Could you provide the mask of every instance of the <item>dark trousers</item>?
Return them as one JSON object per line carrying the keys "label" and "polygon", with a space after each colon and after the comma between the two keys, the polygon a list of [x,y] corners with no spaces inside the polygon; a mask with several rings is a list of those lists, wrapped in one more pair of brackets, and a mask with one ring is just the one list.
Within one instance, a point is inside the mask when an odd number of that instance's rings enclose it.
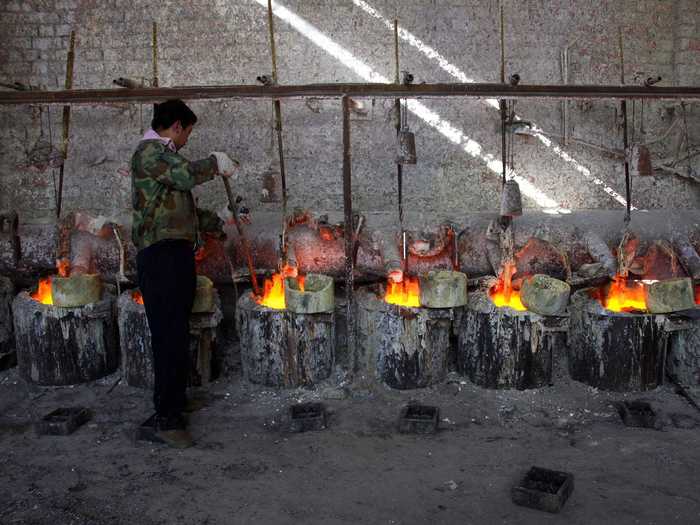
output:
{"label": "dark trousers", "polygon": [[154,402],[156,412],[160,418],[169,419],[178,418],[184,409],[189,363],[189,318],[193,303],[196,286],[196,275],[194,255],[191,242],[179,240],[163,240],[140,250],[137,255],[138,283],[142,293],[147,318],[151,333],[155,381]]}

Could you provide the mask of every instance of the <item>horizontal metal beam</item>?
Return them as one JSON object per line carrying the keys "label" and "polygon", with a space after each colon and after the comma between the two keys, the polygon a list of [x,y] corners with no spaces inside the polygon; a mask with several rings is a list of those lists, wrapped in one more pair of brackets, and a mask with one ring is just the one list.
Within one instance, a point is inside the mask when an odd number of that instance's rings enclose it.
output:
{"label": "horizontal metal beam", "polygon": [[322,84],[266,86],[246,85],[163,87],[124,89],[96,89],[53,91],[0,91],[0,105],[33,104],[79,104],[129,102],[151,102],[172,98],[189,99],[266,98],[313,97],[340,97],[347,95],[354,97],[380,97],[403,98],[438,97],[507,98],[574,98],[639,99],[700,99],[700,87],[682,87],[595,85],[510,85],[487,83],[426,84],[406,85],[372,83],[368,84]]}

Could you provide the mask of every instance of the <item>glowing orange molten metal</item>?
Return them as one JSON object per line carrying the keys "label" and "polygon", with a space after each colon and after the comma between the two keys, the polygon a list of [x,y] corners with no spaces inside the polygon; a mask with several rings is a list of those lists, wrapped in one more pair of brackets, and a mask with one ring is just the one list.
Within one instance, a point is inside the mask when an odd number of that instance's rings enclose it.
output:
{"label": "glowing orange molten metal", "polygon": [[406,276],[401,282],[395,282],[389,279],[386,289],[385,302],[402,306],[411,307],[420,307],[420,290],[419,281],[417,277]]}
{"label": "glowing orange molten metal", "polygon": [[261,305],[274,309],[285,309],[286,305],[284,291],[284,279],[287,277],[296,277],[298,285],[300,291],[304,291],[305,276],[298,276],[297,269],[286,265],[281,272],[274,273],[271,277],[264,280],[263,287],[262,297],[255,298],[256,302]]}
{"label": "glowing orange molten metal", "polygon": [[143,305],[144,304],[143,297],[140,291],[138,290],[134,290],[131,295],[134,302],[138,304]]}
{"label": "glowing orange molten metal", "polygon": [[64,278],[70,276],[70,261],[67,259],[58,259],[56,262],[57,271],[59,276]]}
{"label": "glowing orange molten metal", "polygon": [[526,309],[521,300],[519,290],[515,290],[512,285],[512,277],[516,271],[516,266],[514,262],[507,262],[504,265],[496,284],[489,289],[489,296],[496,307],[508,307],[520,311],[525,311]]}
{"label": "glowing orange molten metal", "polygon": [[43,304],[50,305],[54,304],[53,303],[51,286],[52,278],[51,276],[44,278],[40,279],[38,285],[37,289],[35,293],[30,294],[31,298]]}
{"label": "glowing orange molten metal", "polygon": [[591,295],[596,299],[608,310],[616,312],[647,311],[647,306],[645,296],[644,284],[654,281],[644,281],[630,280],[618,274],[614,278],[612,283],[607,287],[602,287],[593,291]]}
{"label": "glowing orange molten metal", "polygon": [[700,285],[697,285],[695,288],[695,303],[698,305],[700,305]]}

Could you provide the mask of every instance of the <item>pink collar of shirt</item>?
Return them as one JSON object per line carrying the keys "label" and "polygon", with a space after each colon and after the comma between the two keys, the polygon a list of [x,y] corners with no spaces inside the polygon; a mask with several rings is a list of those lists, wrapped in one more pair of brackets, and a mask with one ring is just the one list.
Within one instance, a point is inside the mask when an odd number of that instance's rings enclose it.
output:
{"label": "pink collar of shirt", "polygon": [[164,137],[160,136],[155,130],[149,129],[143,136],[140,141],[153,140],[158,140],[168,147],[171,151],[176,152],[177,150],[175,145],[171,138]]}

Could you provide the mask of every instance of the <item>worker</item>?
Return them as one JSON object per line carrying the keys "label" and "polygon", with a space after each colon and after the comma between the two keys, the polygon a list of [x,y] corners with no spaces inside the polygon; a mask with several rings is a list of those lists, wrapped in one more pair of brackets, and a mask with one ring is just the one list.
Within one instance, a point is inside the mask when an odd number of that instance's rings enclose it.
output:
{"label": "worker", "polygon": [[190,161],[178,153],[186,145],[198,117],[182,100],[173,99],[155,105],[151,127],[142,138],[131,160],[133,218],[132,239],[137,249],[138,284],[142,294],[151,337],[155,380],[153,398],[155,407],[154,430],[157,439],[177,448],[187,448],[193,443],[184,414],[187,407],[186,390],[189,367],[189,318],[194,299],[196,280],[194,252],[202,231],[222,231],[222,221],[213,213],[197,209],[191,191],[193,187],[211,180],[216,176],[231,177],[237,165],[227,154],[216,151],[202,160]]}

